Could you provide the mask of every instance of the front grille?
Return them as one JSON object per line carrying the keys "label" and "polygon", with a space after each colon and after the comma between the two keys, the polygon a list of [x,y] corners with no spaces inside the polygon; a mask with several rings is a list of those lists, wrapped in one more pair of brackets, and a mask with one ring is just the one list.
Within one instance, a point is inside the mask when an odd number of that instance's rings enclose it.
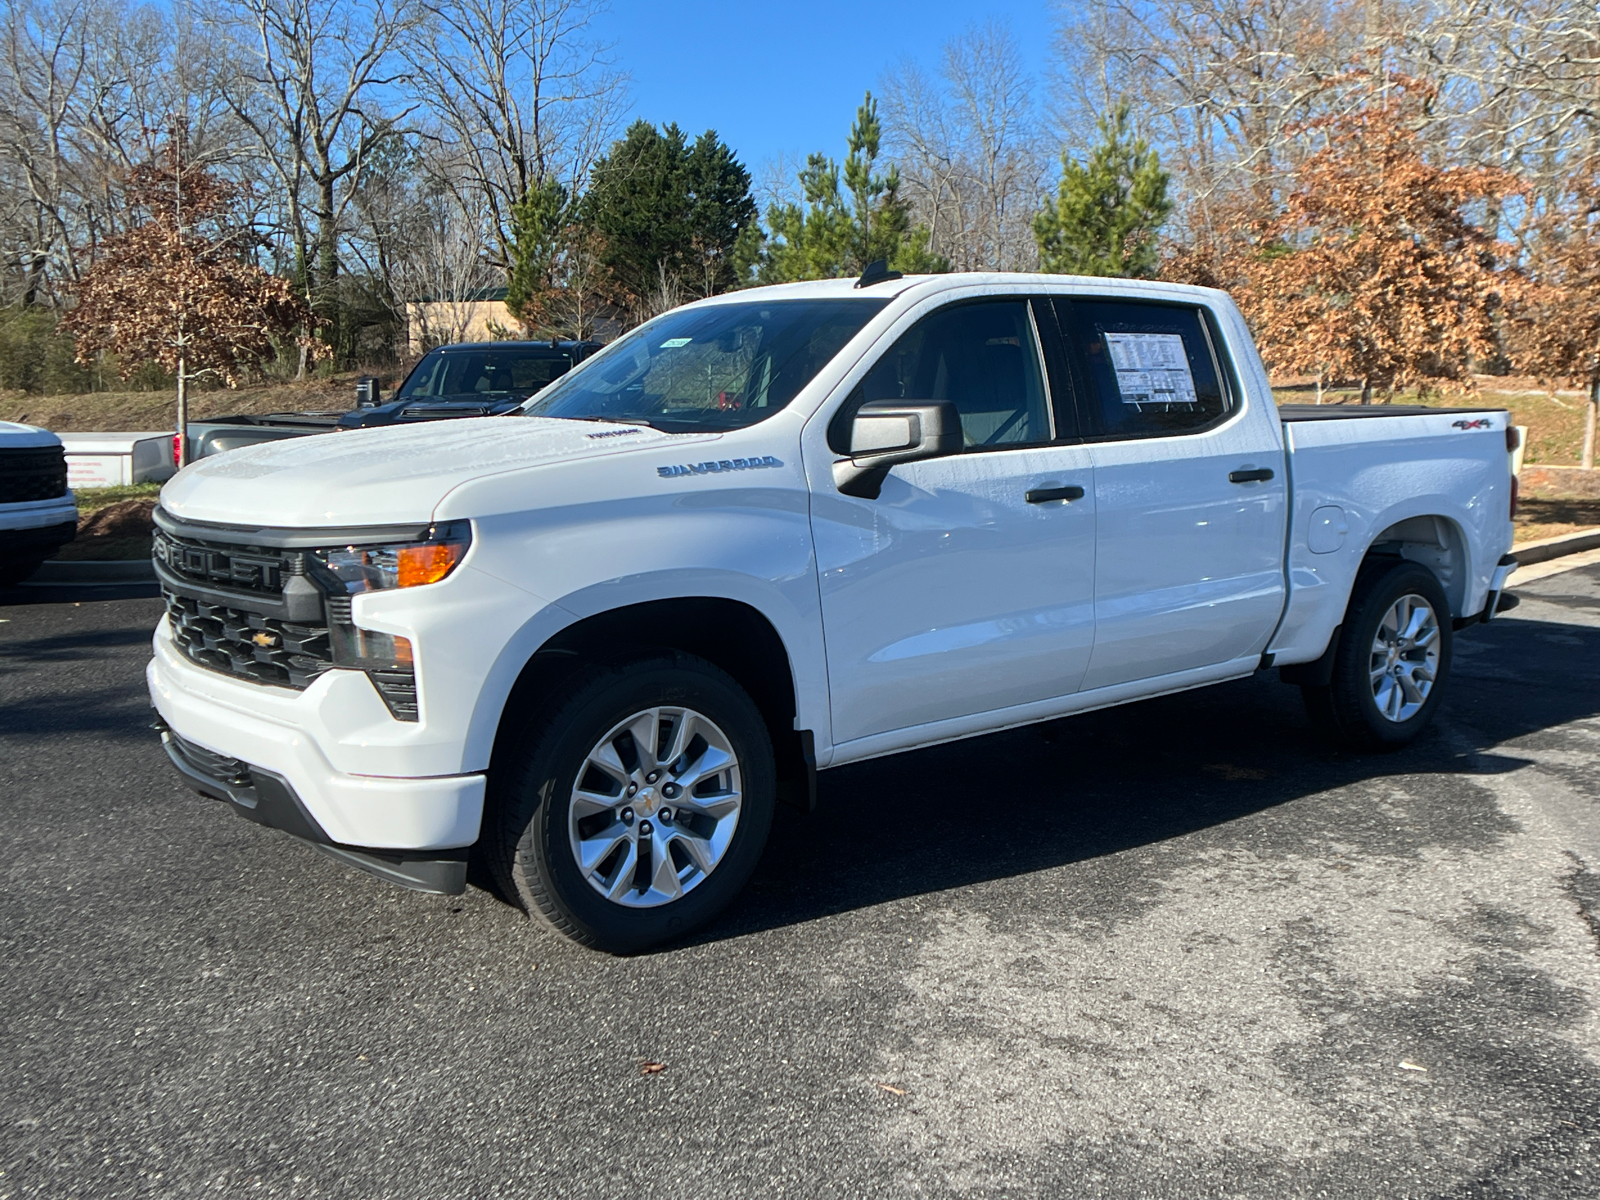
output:
{"label": "front grille", "polygon": [[23,503],[62,497],[67,491],[67,471],[63,447],[54,446],[0,450],[0,503]]}
{"label": "front grille", "polygon": [[273,596],[281,594],[284,575],[299,571],[301,560],[299,554],[266,548],[207,542],[178,538],[162,530],[156,530],[153,555],[177,576],[199,585]]}
{"label": "front grille", "polygon": [[164,589],[175,642],[184,655],[201,666],[257,682],[303,689],[333,663],[327,627],[291,623],[241,609],[181,596]]}
{"label": "front grille", "polygon": [[[270,613],[306,612],[283,604],[285,580],[294,580],[301,589],[317,577],[307,577],[307,556],[302,552],[182,538],[158,528],[154,544],[154,558],[179,584],[163,576],[162,586],[175,644],[192,663],[243,680],[304,690],[323,672],[334,666],[363,669],[395,719],[414,722],[420,719],[415,672],[407,667],[384,667],[359,657],[349,595],[324,595],[315,607],[326,613],[326,623],[294,622]],[[188,589],[199,595],[182,595]]]}

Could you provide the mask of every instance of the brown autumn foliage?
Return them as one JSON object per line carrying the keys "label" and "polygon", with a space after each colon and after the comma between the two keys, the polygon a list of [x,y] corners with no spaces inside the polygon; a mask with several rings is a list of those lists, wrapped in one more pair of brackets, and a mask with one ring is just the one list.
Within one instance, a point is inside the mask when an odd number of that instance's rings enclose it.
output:
{"label": "brown autumn foliage", "polygon": [[1263,357],[1272,372],[1360,382],[1365,403],[1377,388],[1388,391],[1425,381],[1470,388],[1470,367],[1500,352],[1497,324],[1508,303],[1520,299],[1523,283],[1518,273],[1503,266],[1510,251],[1467,215],[1474,204],[1495,208],[1520,189],[1512,176],[1493,169],[1434,166],[1424,155],[1411,118],[1430,90],[1418,82],[1390,76],[1387,90],[1359,110],[1314,121],[1304,131],[1325,144],[1287,173],[1275,211],[1241,216],[1232,226],[1234,241],[1188,249],[1168,260],[1167,277],[1231,288],[1252,326]]}
{"label": "brown autumn foliage", "polygon": [[124,379],[144,362],[155,361],[179,378],[180,394],[187,381],[210,374],[236,387],[245,368],[277,354],[277,342],[297,336],[308,345],[312,313],[285,281],[248,261],[239,236],[226,225],[235,190],[201,166],[185,161],[186,137],[176,128],[158,158],[130,170],[126,186],[130,207],[145,219],[127,232],[105,238],[75,289],[75,303],[61,321],[75,339],[77,360],[88,365],[102,350],[116,354]]}
{"label": "brown autumn foliage", "polygon": [[1558,203],[1551,204],[1532,224],[1525,263],[1529,283],[1504,332],[1507,346],[1518,368],[1551,383],[1562,382],[1586,388],[1590,397],[1582,466],[1593,466],[1596,410],[1600,405],[1600,224],[1600,163],[1592,159],[1578,166]]}

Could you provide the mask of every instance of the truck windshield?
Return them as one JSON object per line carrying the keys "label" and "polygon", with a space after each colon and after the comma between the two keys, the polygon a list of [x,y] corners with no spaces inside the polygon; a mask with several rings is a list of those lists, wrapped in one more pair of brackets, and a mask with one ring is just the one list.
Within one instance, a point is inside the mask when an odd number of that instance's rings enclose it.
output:
{"label": "truck windshield", "polygon": [[671,432],[710,432],[749,426],[777,413],[888,301],[881,299],[839,299],[720,303],[669,312],[634,330],[595,361],[553,387],[521,410],[531,416],[639,422]]}
{"label": "truck windshield", "polygon": [[572,365],[570,356],[549,349],[537,350],[496,347],[464,350],[434,350],[424,357],[413,370],[395,397],[399,400],[423,399],[526,398],[570,370]]}

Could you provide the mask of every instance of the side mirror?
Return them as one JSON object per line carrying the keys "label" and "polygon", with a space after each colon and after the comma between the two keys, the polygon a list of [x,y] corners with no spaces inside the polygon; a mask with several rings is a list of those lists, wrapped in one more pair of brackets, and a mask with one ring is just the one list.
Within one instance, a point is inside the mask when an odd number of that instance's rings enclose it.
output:
{"label": "side mirror", "polygon": [[897,464],[960,452],[964,446],[957,407],[950,401],[884,401],[865,403],[857,412],[850,428],[849,457],[834,462],[833,470],[836,486],[841,493],[867,499],[877,499],[888,470]]}
{"label": "side mirror", "polygon": [[380,382],[377,377],[361,377],[356,380],[356,408],[369,408],[378,406],[381,402]]}

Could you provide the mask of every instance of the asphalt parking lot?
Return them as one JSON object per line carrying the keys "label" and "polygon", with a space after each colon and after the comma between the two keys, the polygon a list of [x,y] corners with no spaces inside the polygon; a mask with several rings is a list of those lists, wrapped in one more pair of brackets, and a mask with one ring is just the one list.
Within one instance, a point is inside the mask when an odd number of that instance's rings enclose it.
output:
{"label": "asphalt parking lot", "polygon": [[0,1198],[160,1196],[451,1197],[1578,1197],[1600,1193],[1600,566],[1526,586],[1520,610],[1459,640],[1453,696],[1437,726],[1406,753],[1366,758],[1329,752],[1314,741],[1294,691],[1264,677],[823,774],[819,812],[781,815],[765,861],[737,910],[692,943],[630,960],[604,957],[560,941],[478,886],[451,900],[405,892],[354,872],[182,789],[149,730],[142,671],[159,601],[86,599],[25,589],[0,594],[0,833],[5,883],[0,931]]}

